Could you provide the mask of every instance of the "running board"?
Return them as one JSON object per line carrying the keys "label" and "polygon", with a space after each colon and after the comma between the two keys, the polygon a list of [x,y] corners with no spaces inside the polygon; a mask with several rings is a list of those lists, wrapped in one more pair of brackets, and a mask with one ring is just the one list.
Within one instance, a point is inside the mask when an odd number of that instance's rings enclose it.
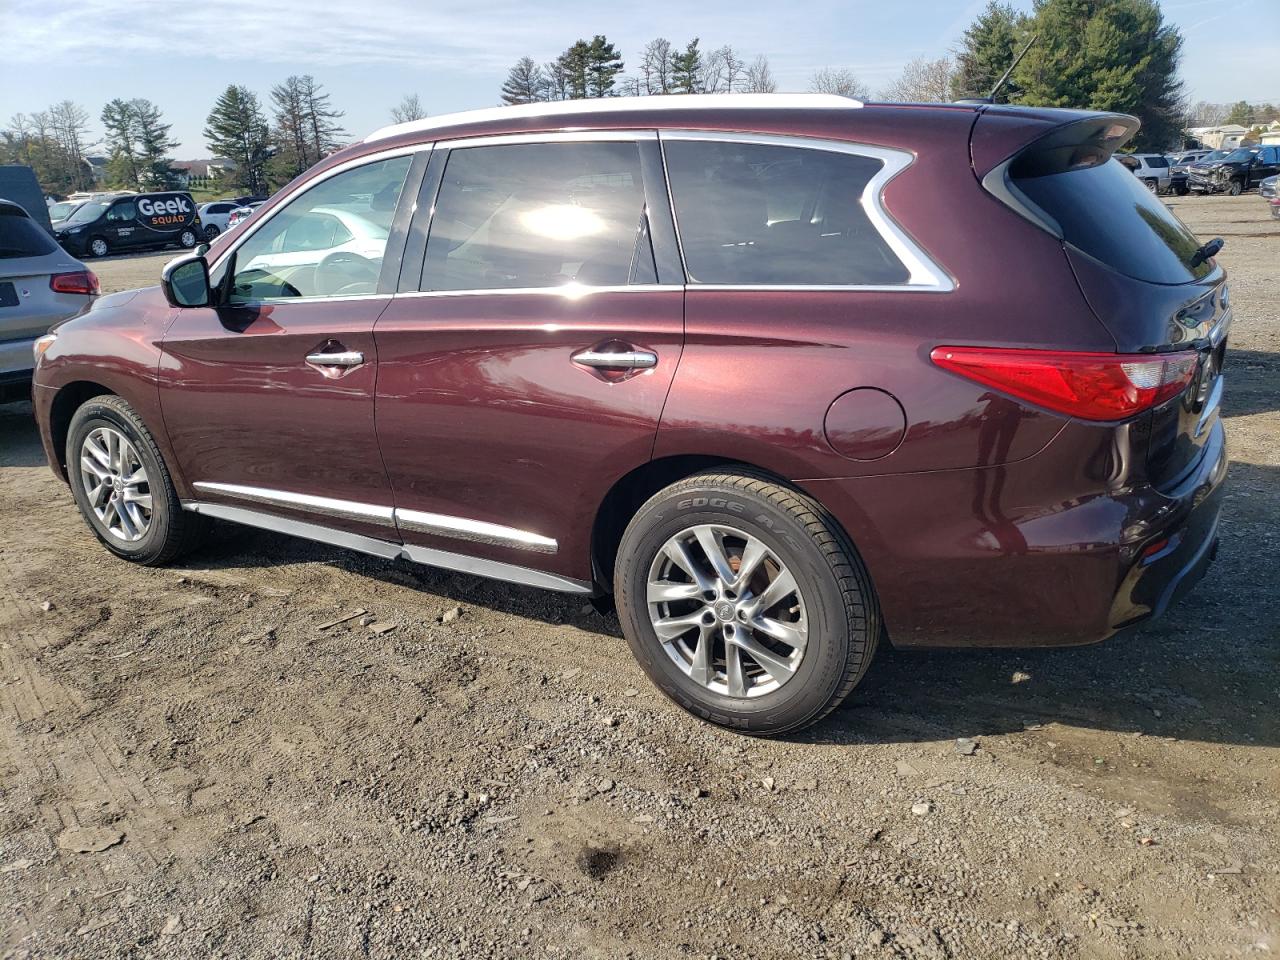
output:
{"label": "running board", "polygon": [[593,585],[587,582],[512,564],[414,545],[396,543],[311,523],[238,507],[195,501],[183,501],[183,509],[209,517],[276,532],[389,559],[403,559],[420,564],[558,592],[589,594],[594,592]]}

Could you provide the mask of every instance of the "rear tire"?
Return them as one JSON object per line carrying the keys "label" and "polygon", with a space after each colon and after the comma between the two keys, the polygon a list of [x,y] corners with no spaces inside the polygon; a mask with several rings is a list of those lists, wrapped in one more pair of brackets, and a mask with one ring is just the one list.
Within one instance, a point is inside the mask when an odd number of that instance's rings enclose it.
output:
{"label": "rear tire", "polygon": [[219,229],[215,224],[210,224],[204,227],[204,238],[206,242],[212,242],[220,233]]}
{"label": "rear tire", "polygon": [[195,247],[199,239],[194,229],[189,228],[185,228],[178,234],[178,239],[179,245],[185,249],[190,249]]}
{"label": "rear tire", "polygon": [[[75,412],[69,426],[66,451],[69,483],[81,515],[102,544],[117,556],[144,565],[164,565],[198,546],[208,529],[207,518],[183,510],[170,475],[152,435],[134,409],[119,396],[105,395],[90,399]],[[82,467],[82,457],[91,462]]]}
{"label": "rear tire", "polygon": [[[696,716],[755,736],[789,734],[823,719],[847,697],[870,666],[881,630],[879,606],[867,572],[853,545],[826,510],[806,495],[745,470],[696,474],[657,493],[638,510],[621,539],[615,571],[615,601],[624,633],[641,667],[665,694]],[[716,575],[711,551],[701,549],[707,536],[732,579]]]}

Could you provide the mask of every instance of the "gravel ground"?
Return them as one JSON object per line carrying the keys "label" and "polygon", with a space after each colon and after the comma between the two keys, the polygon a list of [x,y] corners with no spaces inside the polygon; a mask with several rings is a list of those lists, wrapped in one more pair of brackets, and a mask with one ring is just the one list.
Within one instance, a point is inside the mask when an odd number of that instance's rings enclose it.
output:
{"label": "gravel ground", "polygon": [[[0,953],[6,957],[983,957],[1230,957],[1280,954],[1280,656],[1280,535],[1280,231],[1256,196],[1171,201],[1202,237],[1224,236],[1236,310],[1226,406],[1233,459],[1220,558],[1203,584],[1161,622],[1098,647],[1042,652],[885,653],[845,707],[803,737],[758,742],[692,720],[656,693],[632,661],[616,625],[573,600],[438,571],[398,566],[274,535],[229,529],[178,569],[142,569],[109,558],[83,527],[66,489],[45,467],[27,405],[0,407]],[[106,290],[152,282],[167,254],[95,261]],[[395,629],[379,635],[357,620],[323,626],[360,608]]]}

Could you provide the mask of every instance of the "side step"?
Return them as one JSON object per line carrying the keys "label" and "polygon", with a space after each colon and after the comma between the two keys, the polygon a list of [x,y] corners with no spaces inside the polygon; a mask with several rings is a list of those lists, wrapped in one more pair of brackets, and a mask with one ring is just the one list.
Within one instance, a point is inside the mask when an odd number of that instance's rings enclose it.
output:
{"label": "side step", "polygon": [[185,510],[218,519],[289,535],[388,559],[403,559],[416,563],[558,592],[589,594],[596,592],[591,583],[512,564],[420,546],[396,543],[307,522],[243,508],[196,501],[185,501],[182,506]]}

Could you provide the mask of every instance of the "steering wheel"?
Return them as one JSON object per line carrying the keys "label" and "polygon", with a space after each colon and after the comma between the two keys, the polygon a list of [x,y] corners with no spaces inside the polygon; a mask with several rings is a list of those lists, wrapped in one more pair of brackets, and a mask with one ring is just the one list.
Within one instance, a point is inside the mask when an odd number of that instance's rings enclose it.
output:
{"label": "steering wheel", "polygon": [[369,258],[347,251],[336,251],[325,256],[315,267],[315,281],[318,295],[324,296],[375,292],[380,270],[377,264]]}

